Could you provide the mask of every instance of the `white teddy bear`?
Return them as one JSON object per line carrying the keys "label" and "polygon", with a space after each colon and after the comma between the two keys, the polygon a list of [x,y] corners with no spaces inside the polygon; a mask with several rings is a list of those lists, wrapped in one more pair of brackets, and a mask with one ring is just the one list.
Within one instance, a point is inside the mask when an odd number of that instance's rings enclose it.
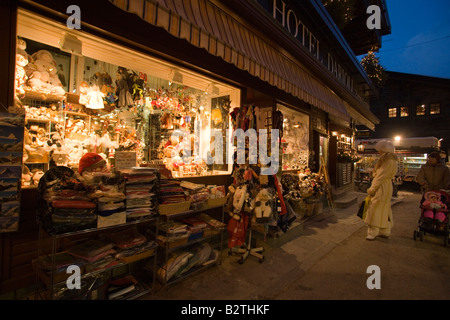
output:
{"label": "white teddy bear", "polygon": [[65,91],[62,86],[61,82],[58,77],[57,66],[55,61],[52,55],[49,51],[45,50],[40,50],[31,55],[32,62],[29,63],[29,67],[26,71],[29,78],[27,84],[31,87],[33,91],[44,92],[50,94],[60,95],[64,95]]}
{"label": "white teddy bear", "polygon": [[26,72],[26,67],[28,63],[28,55],[25,50],[26,48],[26,42],[22,39],[17,39],[16,63],[15,84],[16,93],[22,95],[25,93],[24,87],[26,83],[28,78]]}

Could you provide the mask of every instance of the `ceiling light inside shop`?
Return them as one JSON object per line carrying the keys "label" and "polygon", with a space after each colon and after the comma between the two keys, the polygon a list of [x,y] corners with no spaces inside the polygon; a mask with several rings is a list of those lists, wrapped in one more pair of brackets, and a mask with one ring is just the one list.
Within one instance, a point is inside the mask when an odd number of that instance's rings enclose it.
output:
{"label": "ceiling light inside shop", "polygon": [[81,56],[82,54],[82,42],[75,36],[71,34],[67,33],[65,33],[61,39],[59,41],[59,45],[61,50],[65,52],[72,53],[72,54]]}

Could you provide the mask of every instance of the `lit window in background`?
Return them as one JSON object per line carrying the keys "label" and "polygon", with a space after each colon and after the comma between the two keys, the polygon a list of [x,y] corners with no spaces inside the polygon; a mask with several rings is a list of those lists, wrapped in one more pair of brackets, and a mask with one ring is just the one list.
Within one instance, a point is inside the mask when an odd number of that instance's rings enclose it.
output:
{"label": "lit window in background", "polygon": [[440,114],[440,103],[432,103],[434,104],[430,104],[430,114]]}
{"label": "lit window in background", "polygon": [[420,105],[416,106],[416,115],[418,116],[422,116],[426,114],[426,107],[423,103],[423,105]]}
{"label": "lit window in background", "polygon": [[393,118],[397,117],[397,108],[389,108],[388,110],[388,114],[389,118]]}
{"label": "lit window in background", "polygon": [[400,116],[403,117],[408,117],[409,115],[409,107],[401,107],[400,110]]}

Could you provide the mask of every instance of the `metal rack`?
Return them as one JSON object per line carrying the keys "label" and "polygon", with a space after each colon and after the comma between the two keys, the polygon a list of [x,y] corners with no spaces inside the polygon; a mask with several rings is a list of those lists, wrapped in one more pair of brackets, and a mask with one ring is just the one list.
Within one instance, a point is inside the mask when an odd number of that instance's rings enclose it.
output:
{"label": "metal rack", "polygon": [[[66,280],[56,280],[55,256],[59,250],[58,241],[68,241],[72,245],[78,242],[92,238],[93,235],[112,231],[116,231],[134,226],[141,226],[145,224],[153,224],[158,231],[159,215],[128,222],[124,224],[110,226],[99,228],[93,228],[58,234],[48,234],[40,224],[39,231],[39,241],[38,256],[42,255],[45,240],[43,236],[48,235],[51,239],[51,251],[52,267],[49,275],[36,265],[35,261],[31,262],[36,272],[36,283],[41,284],[36,291],[36,299],[51,299],[49,300],[59,299],[57,292],[58,287],[63,292],[71,289],[67,288]],[[132,259],[125,261],[118,261],[118,263],[108,267],[98,270],[91,271],[81,275],[81,280],[88,284],[88,292],[78,296],[75,294],[68,296],[75,299],[84,299],[88,298],[88,294],[97,280],[101,277],[105,279],[111,279],[114,275],[114,271],[121,269],[127,269],[125,273],[134,273],[131,266],[135,263],[155,257],[154,261],[156,264],[157,246],[155,240],[155,246],[147,252],[139,253]],[[154,294],[155,274],[151,274],[151,285],[143,284],[143,290],[139,291],[133,296],[126,299],[136,299],[148,293]],[[76,238],[73,242],[69,241],[71,237]]]}
{"label": "metal rack", "polygon": [[[215,246],[219,252],[219,257],[215,262],[205,265],[194,267],[184,274],[171,279],[167,279],[167,271],[165,274],[165,278],[162,279],[158,277],[156,278],[161,282],[162,286],[171,285],[215,265],[221,264],[224,237],[223,233],[226,227],[219,229],[215,229],[216,233],[198,238],[182,243],[158,242],[159,248],[162,253],[157,256],[158,260],[160,258],[155,267],[158,268],[164,268],[167,264],[171,253],[175,253],[187,248],[206,241],[212,241],[218,237],[219,237],[219,243]],[[161,215],[163,222],[175,221],[187,217],[191,217],[210,210],[220,210],[221,219],[220,222],[224,222],[224,205],[201,208],[197,210],[190,210],[183,212],[166,215]]]}

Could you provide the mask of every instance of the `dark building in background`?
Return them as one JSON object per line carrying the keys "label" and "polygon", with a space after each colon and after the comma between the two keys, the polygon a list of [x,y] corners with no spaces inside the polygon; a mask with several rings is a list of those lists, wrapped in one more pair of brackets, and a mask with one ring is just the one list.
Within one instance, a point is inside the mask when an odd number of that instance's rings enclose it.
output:
{"label": "dark building in background", "polygon": [[395,72],[388,72],[389,77],[385,86],[379,90],[379,98],[372,98],[370,102],[371,110],[380,120],[380,123],[376,125],[375,131],[370,131],[360,127],[357,134],[357,139],[376,138],[392,138],[399,136],[403,138],[414,137],[435,137],[441,140],[441,149],[447,153],[450,146],[450,79],[441,78]]}

